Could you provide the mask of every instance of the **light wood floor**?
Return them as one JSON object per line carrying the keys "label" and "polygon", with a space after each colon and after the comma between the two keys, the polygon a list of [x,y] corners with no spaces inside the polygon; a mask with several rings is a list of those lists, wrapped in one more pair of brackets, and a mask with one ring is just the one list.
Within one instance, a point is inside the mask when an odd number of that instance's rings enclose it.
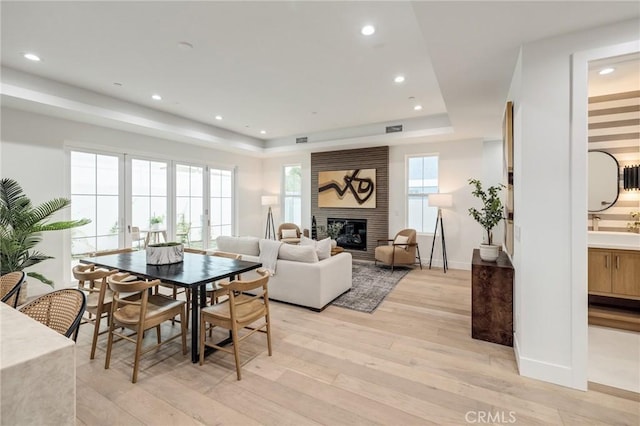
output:
{"label": "light wood floor", "polygon": [[[242,345],[243,381],[236,381],[232,356],[219,353],[210,355],[202,368],[181,354],[179,339],[156,351],[144,355],[137,385],[130,382],[134,345],[123,341],[115,345],[111,368],[104,370],[106,334],[100,337],[96,360],[89,361],[90,327],[82,326],[77,348],[77,424],[82,425],[190,425],[194,424],[239,425],[406,425],[490,423],[590,425],[595,424],[640,425],[640,403],[636,394],[601,387],[582,392],[518,376],[512,348],[470,339],[470,273],[466,271],[416,270],[406,276],[372,315],[331,306],[321,313],[272,302],[273,357],[267,357],[265,335],[254,335]],[[166,336],[179,328],[169,325],[162,330]],[[155,341],[155,334],[150,332],[147,338]]]}

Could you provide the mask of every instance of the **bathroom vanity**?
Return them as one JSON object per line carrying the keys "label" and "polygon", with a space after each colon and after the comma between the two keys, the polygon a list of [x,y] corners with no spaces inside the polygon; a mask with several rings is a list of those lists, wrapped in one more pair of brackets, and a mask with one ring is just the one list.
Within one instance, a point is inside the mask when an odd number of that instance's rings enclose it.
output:
{"label": "bathroom vanity", "polygon": [[589,232],[588,267],[589,315],[589,323],[599,325],[636,331],[640,331],[640,234],[613,232]]}

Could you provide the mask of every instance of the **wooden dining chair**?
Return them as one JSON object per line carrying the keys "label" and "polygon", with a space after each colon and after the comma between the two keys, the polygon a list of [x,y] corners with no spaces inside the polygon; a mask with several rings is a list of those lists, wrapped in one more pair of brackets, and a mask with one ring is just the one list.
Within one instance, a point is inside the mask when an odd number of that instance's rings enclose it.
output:
{"label": "wooden dining chair", "polygon": [[97,268],[92,264],[82,264],[74,267],[72,271],[74,278],[78,280],[78,289],[84,292],[87,297],[86,311],[89,315],[84,317],[85,322],[93,324],[94,328],[90,358],[94,360],[98,336],[108,332],[108,328],[100,333],[100,326],[102,318],[106,317],[108,322],[110,317],[113,293],[109,288],[107,281],[107,277],[116,273],[118,271]]}
{"label": "wooden dining chair", "polygon": [[63,335],[67,337],[73,336],[73,340],[76,342],[79,328],[86,304],[86,297],[84,293],[77,289],[62,289],[45,294],[21,307],[19,311]]}
{"label": "wooden dining chair", "polygon": [[[231,280],[227,279],[225,280],[217,281],[212,283],[208,283],[206,287],[207,296],[210,301],[210,305],[218,303],[221,297],[227,296],[227,291],[219,285],[223,282],[228,282]],[[242,254],[225,252],[221,251],[216,251],[210,254],[211,256],[229,258],[227,259],[242,260]],[[237,280],[241,280],[241,276],[239,275],[234,278]]]}
{"label": "wooden dining chair", "polygon": [[22,271],[14,271],[1,276],[0,279],[0,290],[1,302],[6,303],[16,309],[20,294],[21,287],[25,279],[26,274]]}
{"label": "wooden dining chair", "polygon": [[[137,383],[139,364],[141,355],[181,336],[182,342],[183,355],[187,353],[186,338],[187,330],[185,318],[184,301],[176,300],[167,296],[156,294],[150,295],[147,290],[159,284],[160,280],[146,281],[139,280],[133,281],[127,281],[128,273],[119,273],[108,276],[107,281],[113,293],[113,297],[106,358],[105,363],[105,369],[109,369],[112,348],[115,336],[136,344],[132,382]],[[180,334],[176,334],[168,339],[162,341],[160,324],[165,321],[171,320],[176,316],[180,317],[181,330]],[[143,350],[143,343],[144,331],[156,328],[157,338],[157,344]],[[115,330],[120,327],[135,331],[131,335]],[[134,299],[130,293],[139,293],[138,297]],[[120,296],[124,293],[129,294],[126,298]]]}
{"label": "wooden dining chair", "polygon": [[[272,355],[270,316],[269,311],[268,288],[269,273],[264,269],[258,269],[259,278],[251,281],[241,281],[235,280],[229,283],[220,283],[221,287],[227,291],[229,298],[224,302],[201,309],[200,322],[200,365],[204,364],[205,345],[234,355],[237,375],[237,380],[241,380],[241,367],[239,353],[239,345],[241,341],[257,332],[264,332],[267,336],[268,356]],[[221,327],[231,331],[233,350],[206,340],[206,329],[207,323],[214,327]],[[250,295],[243,293],[252,290],[257,290],[257,295]],[[265,322],[255,327],[254,323],[263,318]],[[245,329],[250,330],[240,337],[239,331]]]}

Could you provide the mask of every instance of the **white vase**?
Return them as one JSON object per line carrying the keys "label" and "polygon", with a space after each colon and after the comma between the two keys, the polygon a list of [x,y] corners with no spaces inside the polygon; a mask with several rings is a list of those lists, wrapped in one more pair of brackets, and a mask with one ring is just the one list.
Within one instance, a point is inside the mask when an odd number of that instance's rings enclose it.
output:
{"label": "white vase", "polygon": [[495,245],[484,244],[480,244],[480,258],[485,261],[490,262],[495,262],[499,256],[499,246]]}
{"label": "white vase", "polygon": [[182,244],[178,244],[169,246],[161,245],[149,245],[146,249],[146,263],[152,265],[160,265],[178,263],[183,261],[184,253],[184,249]]}

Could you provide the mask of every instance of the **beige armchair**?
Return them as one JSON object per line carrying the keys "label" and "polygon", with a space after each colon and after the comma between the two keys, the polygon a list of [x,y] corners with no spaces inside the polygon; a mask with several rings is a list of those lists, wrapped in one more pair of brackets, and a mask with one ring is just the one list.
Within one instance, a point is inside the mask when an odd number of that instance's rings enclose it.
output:
{"label": "beige armchair", "polygon": [[[278,240],[284,243],[293,244],[298,244],[300,241],[301,232],[299,227],[295,224],[291,223],[283,223],[278,227],[277,236]],[[295,229],[295,237],[291,236],[287,236],[283,237],[283,231],[290,231]]]}
{"label": "beige armchair", "polygon": [[392,271],[395,266],[404,265],[412,265],[416,264],[416,258],[421,270],[422,268],[421,259],[418,245],[416,239],[416,231],[413,229],[405,229],[398,232],[394,239],[384,240],[378,240],[378,245],[375,249],[375,263],[380,262],[391,266]]}

